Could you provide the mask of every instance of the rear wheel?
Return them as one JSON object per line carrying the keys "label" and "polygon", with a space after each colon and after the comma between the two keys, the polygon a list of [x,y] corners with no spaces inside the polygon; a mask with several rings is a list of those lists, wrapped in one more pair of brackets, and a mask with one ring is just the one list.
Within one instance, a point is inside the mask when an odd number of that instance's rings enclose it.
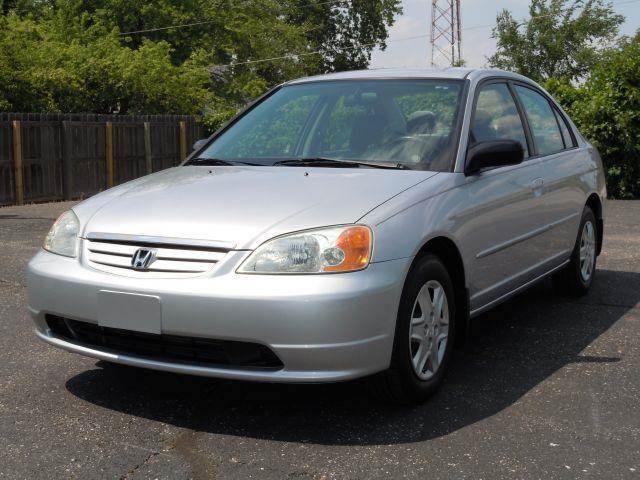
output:
{"label": "rear wheel", "polygon": [[596,271],[597,241],[598,236],[596,219],[592,211],[589,207],[585,207],[583,212],[578,235],[571,257],[570,262],[556,277],[555,281],[558,287],[565,293],[574,296],[581,296],[587,293],[592,283]]}
{"label": "rear wheel", "polygon": [[454,347],[455,319],[455,302],[453,284],[450,276],[441,260],[436,255],[425,255],[410,271],[403,292],[397,319],[391,365],[389,369],[371,379],[371,386],[374,393],[383,400],[399,403],[415,403],[423,401],[435,391],[443,380]]}

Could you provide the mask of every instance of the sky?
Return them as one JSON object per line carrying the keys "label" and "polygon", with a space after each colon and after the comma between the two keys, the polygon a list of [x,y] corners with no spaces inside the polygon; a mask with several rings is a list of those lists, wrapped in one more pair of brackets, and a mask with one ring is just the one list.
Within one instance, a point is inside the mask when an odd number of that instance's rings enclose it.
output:
{"label": "sky", "polygon": [[[431,0],[403,0],[404,13],[397,18],[395,23],[390,29],[387,49],[383,52],[377,49],[373,52],[370,68],[409,67],[428,67],[430,63],[429,31]],[[462,55],[468,67],[484,67],[487,62],[486,58],[495,52],[495,42],[490,36],[498,12],[504,9],[510,10],[516,19],[525,20],[528,15],[529,0],[461,0],[462,34]],[[622,29],[622,34],[631,35],[640,27],[640,2],[636,1],[632,3],[627,0],[612,0],[614,11],[627,17]],[[408,37],[421,36],[423,37],[404,40]]]}

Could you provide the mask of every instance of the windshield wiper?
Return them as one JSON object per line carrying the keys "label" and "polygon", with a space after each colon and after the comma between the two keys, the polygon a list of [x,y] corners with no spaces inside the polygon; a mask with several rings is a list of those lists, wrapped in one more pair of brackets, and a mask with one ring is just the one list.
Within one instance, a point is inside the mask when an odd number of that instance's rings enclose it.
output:
{"label": "windshield wiper", "polygon": [[358,168],[362,166],[371,168],[394,169],[409,169],[406,165],[398,163],[370,162],[365,161],[347,160],[334,159],[325,157],[311,157],[307,158],[295,158],[277,161],[272,165],[279,166],[308,166],[327,167],[350,168]]}
{"label": "windshield wiper", "polygon": [[185,165],[210,166],[227,166],[240,165],[261,166],[260,164],[248,162],[231,160],[225,160],[213,158],[200,157],[196,157],[189,160]]}

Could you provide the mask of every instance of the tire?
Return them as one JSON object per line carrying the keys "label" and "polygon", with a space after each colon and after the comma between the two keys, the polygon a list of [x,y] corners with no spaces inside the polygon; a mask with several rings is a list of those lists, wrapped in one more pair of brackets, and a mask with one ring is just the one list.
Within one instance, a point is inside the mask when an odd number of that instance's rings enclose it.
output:
{"label": "tire", "polygon": [[[370,379],[370,389],[378,399],[389,402],[409,404],[422,402],[435,392],[443,380],[454,348],[456,325],[456,315],[453,283],[445,266],[437,256],[429,254],[418,260],[409,272],[403,291],[397,316],[393,350],[389,369],[375,376]],[[440,304],[444,307],[433,309],[433,303],[437,306],[442,294],[445,299]],[[432,316],[427,310],[438,312]],[[438,348],[428,348],[435,344]],[[425,366],[419,368],[423,361]],[[413,336],[410,341],[410,330]]]}
{"label": "tire", "polygon": [[598,232],[597,230],[598,226],[594,213],[588,206],[584,208],[575,245],[568,265],[554,277],[554,282],[559,290],[563,293],[571,296],[578,297],[585,295],[588,291],[593,281],[596,271],[597,244]]}

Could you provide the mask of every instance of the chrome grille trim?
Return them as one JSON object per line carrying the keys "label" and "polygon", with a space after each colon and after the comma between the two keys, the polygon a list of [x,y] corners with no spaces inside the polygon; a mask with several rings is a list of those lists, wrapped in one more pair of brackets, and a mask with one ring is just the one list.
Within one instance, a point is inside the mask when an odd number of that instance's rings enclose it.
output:
{"label": "chrome grille trim", "polygon": [[[198,248],[190,244],[184,246],[173,243],[169,244],[158,243],[156,237],[152,243],[141,242],[121,241],[106,239],[100,241],[91,239],[89,235],[83,242],[83,256],[86,264],[98,270],[129,276],[144,278],[181,277],[205,274],[213,269],[217,263],[224,259],[229,250],[223,250],[219,247],[215,248]],[[133,256],[140,248],[151,248],[154,252],[154,260],[147,269],[142,270],[134,269],[132,265]]]}
{"label": "chrome grille trim", "polygon": [[227,241],[196,239],[192,239],[141,235],[123,234],[114,234],[99,232],[92,232],[87,234],[85,238],[92,241],[99,241],[114,242],[126,244],[162,245],[173,246],[187,248],[197,248],[219,250],[225,252],[234,249],[236,243]]}

